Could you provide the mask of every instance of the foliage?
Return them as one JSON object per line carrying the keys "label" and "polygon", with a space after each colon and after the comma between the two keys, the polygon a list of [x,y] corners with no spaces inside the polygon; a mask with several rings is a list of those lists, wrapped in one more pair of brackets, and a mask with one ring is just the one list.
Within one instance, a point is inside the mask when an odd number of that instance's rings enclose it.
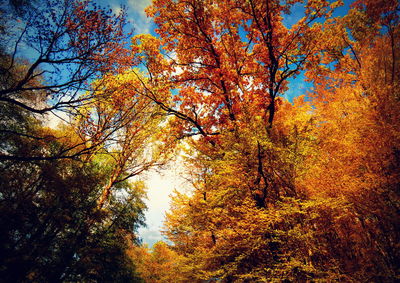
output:
{"label": "foliage", "polygon": [[[2,25],[6,42],[1,52],[0,137],[0,179],[1,245],[0,278],[6,282],[140,282],[134,264],[125,251],[132,243],[139,244],[140,240],[135,233],[139,226],[144,225],[145,189],[143,182],[129,179],[152,167],[160,165],[169,152],[152,143],[157,135],[163,118],[148,101],[137,96],[134,90],[128,94],[120,87],[116,89],[112,83],[116,69],[123,70],[123,63],[116,56],[122,56],[124,14],[115,16],[86,1],[48,1],[44,3],[25,3],[15,11],[7,6],[1,7],[8,11],[14,11],[19,18],[6,18]],[[56,129],[46,127],[46,117],[40,114],[67,107],[73,115],[68,116],[70,123],[64,123]],[[21,48],[34,53],[28,60],[21,57]],[[11,52],[7,48],[13,39],[15,44]],[[13,31],[20,32],[16,38]]]}
{"label": "foliage", "polygon": [[[123,32],[125,24],[125,14],[115,15],[109,11],[102,9],[90,1],[76,1],[72,0],[58,1],[47,0],[29,2],[7,1],[2,6],[0,12],[4,16],[0,24],[2,28],[1,61],[0,79],[2,86],[0,92],[0,101],[6,105],[12,105],[32,113],[41,114],[54,113],[55,110],[79,115],[79,107],[86,105],[92,101],[96,90],[91,82],[107,73],[114,72],[123,68],[126,53],[123,45],[127,35]],[[71,157],[71,152],[65,148],[62,152],[54,152],[54,156],[32,156],[31,160]],[[1,153],[0,158],[14,160],[27,160],[31,156],[17,156]],[[13,135],[26,134],[14,131]],[[85,154],[86,152],[78,152],[74,154]],[[81,94],[87,91],[87,95]]]}
{"label": "foliage", "polygon": [[[270,1],[228,1],[220,4],[209,1],[155,1],[148,11],[155,19],[165,52],[171,52],[175,71],[171,72],[171,82],[178,90],[175,120],[170,124],[183,136],[201,135],[198,139],[191,139],[187,163],[194,189],[191,194],[175,193],[165,224],[165,234],[173,243],[172,248],[186,259],[187,267],[197,281],[219,278],[227,282],[337,280],[391,282],[398,277],[398,242],[399,176],[398,151],[399,147],[398,56],[399,6],[394,1],[379,5],[372,1],[356,1],[345,17],[331,18],[331,10],[339,4],[322,1],[305,2],[305,16],[289,28],[282,23],[282,13],[288,12],[294,2]],[[304,69],[308,80],[315,85],[306,98],[300,97],[292,104],[278,97],[286,90],[287,79],[297,74]],[[316,21],[317,17],[326,17],[326,22]]]}
{"label": "foliage", "polygon": [[163,282],[187,282],[189,274],[185,270],[185,265],[182,257],[168,247],[166,243],[160,241],[155,243],[152,248],[148,248],[146,245],[138,247],[139,246],[132,246],[128,251],[129,256],[136,264],[138,273],[143,280],[150,283]]}
{"label": "foliage", "polygon": [[[58,159],[45,161],[17,163],[13,161],[1,161],[1,199],[0,211],[3,216],[1,222],[2,231],[1,240],[1,280],[16,282],[27,281],[37,282],[76,281],[97,282],[103,280],[128,282],[124,278],[134,278],[132,263],[125,257],[126,236],[131,234],[143,221],[143,190],[139,184],[135,185],[124,182],[112,196],[116,199],[111,201],[106,212],[98,210],[97,203],[110,172],[101,165],[101,159],[83,163],[82,160]],[[52,152],[63,146],[62,142],[50,138],[57,134],[48,129],[38,128],[49,136],[49,140],[33,140],[29,137],[18,138],[16,153],[38,150]],[[35,120],[31,119],[29,123],[31,127]]]}
{"label": "foliage", "polygon": [[[0,29],[5,39],[1,49],[0,132],[0,206],[2,234],[0,276],[7,281],[56,282],[137,282],[282,282],[394,282],[399,280],[400,142],[399,2],[394,0],[356,0],[344,16],[333,17],[334,10],[344,3],[340,1],[310,0],[265,1],[155,0],[146,12],[155,19],[158,36],[138,35],[132,38],[130,52],[124,46],[124,14],[113,16],[87,1],[49,1],[43,7],[23,1],[21,6],[4,8],[1,13],[12,11],[18,20],[6,17],[0,21]],[[163,232],[171,244],[160,242],[151,247],[139,246],[135,231],[144,221],[144,184],[128,180],[151,168],[162,166],[180,142],[193,190],[185,193],[178,190],[171,196],[171,208],[166,217]],[[72,122],[56,129],[47,128],[39,115],[56,109],[68,109]],[[302,75],[313,87],[290,102],[282,97],[288,89],[290,80]],[[285,20],[296,7],[304,7],[304,16],[291,25]],[[36,50],[32,61],[19,55],[24,43]]]}

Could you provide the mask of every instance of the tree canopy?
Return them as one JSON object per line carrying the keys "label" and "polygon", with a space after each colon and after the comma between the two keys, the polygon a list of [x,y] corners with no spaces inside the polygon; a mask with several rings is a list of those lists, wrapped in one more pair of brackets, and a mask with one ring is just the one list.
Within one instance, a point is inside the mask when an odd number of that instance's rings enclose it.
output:
{"label": "tree canopy", "polygon": [[[115,15],[90,1],[48,1],[43,4],[37,2],[13,1],[1,8],[2,15],[11,14],[1,20],[0,105],[0,210],[2,218],[0,277],[9,282],[308,282],[314,281],[375,282],[395,282],[399,280],[400,160],[400,52],[399,3],[395,0],[356,0],[338,17],[335,11],[344,5],[342,1],[314,0],[247,0],[154,0],[146,10],[156,25],[156,35],[126,33],[126,12]],[[156,243],[152,248],[142,244],[136,230],[145,223],[145,186],[139,177],[151,168],[158,168],[177,155],[182,156],[192,190],[187,193],[177,189],[171,197],[171,207],[165,218],[163,233],[168,241]],[[310,87],[291,101],[284,98],[291,84],[304,78]],[[44,114],[66,111],[69,121],[55,128],[46,125]],[[303,16],[287,21],[293,11],[301,8]],[[29,49],[30,56],[22,56]]]}

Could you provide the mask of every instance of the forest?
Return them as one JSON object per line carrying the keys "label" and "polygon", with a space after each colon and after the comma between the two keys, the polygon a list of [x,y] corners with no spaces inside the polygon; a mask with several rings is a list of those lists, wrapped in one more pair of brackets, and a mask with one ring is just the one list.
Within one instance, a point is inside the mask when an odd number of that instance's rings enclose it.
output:
{"label": "forest", "polygon": [[[400,280],[400,4],[397,0],[354,0],[345,12],[337,13],[346,3],[330,0],[153,0],[146,12],[156,26],[154,34],[136,34],[129,28],[126,11],[122,8],[119,13],[92,0],[8,0],[0,4],[0,282],[396,282]],[[143,243],[137,231],[146,224],[146,185],[141,176],[150,170],[161,168],[179,156],[188,175],[189,191],[177,190],[172,194],[162,233],[166,240],[149,247]],[[292,99],[286,95],[296,87],[296,81],[304,81],[306,89],[299,88]],[[297,8],[301,10],[301,17],[291,16]]]}

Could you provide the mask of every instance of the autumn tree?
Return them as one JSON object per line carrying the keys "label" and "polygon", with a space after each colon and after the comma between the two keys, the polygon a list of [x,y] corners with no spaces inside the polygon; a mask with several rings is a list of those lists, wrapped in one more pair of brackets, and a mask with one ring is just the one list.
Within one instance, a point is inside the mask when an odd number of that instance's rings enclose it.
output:
{"label": "autumn tree", "polygon": [[[150,15],[155,17],[164,53],[169,54],[171,63],[174,68],[170,73],[179,92],[175,99],[180,101],[178,117],[188,122],[182,126],[186,135],[200,134],[206,136],[223,128],[231,128],[251,109],[258,113],[266,121],[267,127],[271,127],[274,118],[278,96],[285,90],[288,78],[297,75],[315,47],[312,35],[313,31],[310,24],[318,18],[329,15],[331,11],[327,1],[311,2],[307,5],[305,17],[291,27],[286,27],[282,21],[284,13],[289,11],[294,2],[282,3],[275,1],[248,1],[244,2],[230,1],[215,3],[204,1],[155,1],[148,11]],[[157,61],[146,60],[146,64],[153,66],[157,65]],[[330,5],[335,8],[336,3]]]}
{"label": "autumn tree", "polygon": [[[139,226],[144,225],[143,212],[145,208],[143,201],[145,195],[143,183],[130,179],[152,167],[161,165],[172,148],[159,137],[164,116],[152,101],[136,92],[138,86],[131,80],[124,85],[114,83],[129,79],[129,73],[114,76],[104,77],[96,93],[88,93],[100,97],[95,102],[80,107],[73,123],[61,125],[59,129],[50,129],[30,111],[7,103],[1,103],[2,126],[7,130],[2,131],[2,150],[14,156],[22,156],[27,158],[9,158],[1,160],[1,201],[0,210],[5,217],[1,223],[4,233],[1,240],[1,251],[5,256],[1,263],[1,277],[8,281],[37,281],[46,282],[69,281],[112,281],[135,282],[140,279],[135,272],[135,265],[125,252],[130,245],[140,243],[135,231]],[[67,151],[69,156],[61,156],[57,153]],[[22,132],[26,133],[14,135],[9,133]]]}
{"label": "autumn tree", "polygon": [[[1,81],[0,102],[5,105],[11,105],[28,111],[34,114],[46,114],[58,110],[76,114],[77,106],[84,105],[92,101],[94,96],[81,94],[94,91],[91,81],[105,73],[114,72],[122,66],[122,59],[125,55],[123,46],[126,35],[123,30],[125,26],[125,14],[114,15],[109,11],[102,9],[89,1],[49,1],[20,2],[8,1],[1,9],[2,16],[1,71]],[[69,156],[68,150],[64,150],[50,157],[45,155],[32,156],[32,160]],[[23,156],[13,156],[4,152],[0,155],[1,159],[23,160],[31,157]],[[24,135],[29,133],[7,131],[8,135]]]}
{"label": "autumn tree", "polygon": [[[220,142],[221,148],[219,152],[210,145],[207,151],[203,145],[192,143],[192,151],[188,154],[194,189],[191,196],[179,193],[172,199],[171,212],[167,214],[165,225],[165,234],[174,244],[175,249],[186,257],[197,281],[219,278],[228,281],[265,281],[282,278],[293,280],[307,280],[311,278],[339,279],[340,275],[335,274],[335,262],[318,268],[313,262],[313,251],[322,248],[315,238],[319,231],[313,227],[317,221],[321,221],[318,214],[320,210],[330,211],[336,215],[343,205],[338,201],[314,201],[308,199],[305,191],[295,186],[304,169],[301,163],[310,149],[309,129],[310,113],[310,105],[300,100],[295,104],[297,109],[287,102],[282,105],[282,113],[277,113],[275,127],[279,127],[282,144],[268,140],[255,134],[256,128],[247,129],[239,139],[234,133],[229,137],[226,133]],[[269,156],[267,160],[260,160],[259,155]],[[249,126],[259,127],[254,121]],[[258,147],[250,152],[251,145]]]}
{"label": "autumn tree", "polygon": [[132,246],[127,252],[129,256],[133,259],[137,267],[137,270],[140,276],[144,281],[149,283],[166,282],[187,282],[189,279],[187,270],[184,270],[186,266],[183,261],[183,257],[171,249],[169,247],[165,242],[159,241],[150,248],[146,245],[142,246]]}
{"label": "autumn tree", "polygon": [[[311,24],[318,16],[330,17],[331,9],[339,4],[316,1],[304,3],[305,17],[289,28],[282,23],[282,14],[290,10],[292,2],[256,1],[215,3],[206,1],[155,1],[148,11],[154,16],[164,48],[175,69],[165,69],[173,78],[171,83],[178,91],[173,95],[177,105],[163,103],[164,109],[176,117],[172,122],[182,137],[197,135],[202,137],[190,141],[189,165],[194,188],[193,195],[176,194],[165,224],[167,238],[174,242],[176,251],[187,258],[195,280],[223,279],[227,281],[308,280],[314,279],[329,280],[393,280],[398,273],[397,256],[396,210],[398,206],[397,122],[397,55],[398,5],[396,1],[378,4],[373,1],[357,1],[346,17],[331,18],[322,23]],[[292,105],[277,97],[286,90],[287,79],[304,69],[308,70],[308,76],[315,86],[309,102],[300,99]],[[148,51],[145,62],[150,66],[162,68],[153,57]]]}
{"label": "autumn tree", "polygon": [[312,93],[318,127],[313,130],[313,136],[318,140],[314,147],[315,152],[306,160],[308,170],[302,182],[302,186],[308,186],[312,195],[322,197],[343,198],[349,205],[346,214],[333,230],[338,239],[336,249],[341,262],[343,272],[350,273],[357,281],[369,276],[375,281],[393,280],[398,274],[398,248],[392,244],[399,241],[397,232],[399,199],[398,185],[399,167],[398,161],[399,133],[398,115],[399,111],[398,96],[398,61],[399,43],[395,36],[399,31],[399,7],[397,1],[356,1],[346,17],[333,20],[323,29],[319,64],[309,69],[308,76],[315,84],[315,89]]}
{"label": "autumn tree", "polygon": [[[90,153],[95,156],[97,154],[108,156],[112,161],[113,168],[110,174],[109,181],[103,188],[103,193],[98,204],[100,208],[106,203],[114,185],[136,176],[149,169],[162,166],[171,155],[174,149],[174,142],[166,137],[168,132],[162,126],[166,118],[165,114],[154,101],[142,93],[146,91],[142,84],[144,79],[139,70],[134,69],[115,75],[110,74],[94,82],[96,89],[95,96],[100,98],[86,107],[79,108],[80,114],[75,121],[77,132],[86,147],[91,149]],[[86,155],[86,159],[91,159],[90,155]]]}
{"label": "autumn tree", "polygon": [[[140,243],[136,233],[138,227],[144,225],[143,212],[145,208],[143,201],[145,194],[143,183],[130,179],[151,167],[160,165],[170,152],[169,144],[158,138],[164,116],[150,99],[138,95],[139,83],[115,84],[126,79],[129,73],[123,75],[124,60],[128,60],[122,49],[123,39],[124,13],[117,17],[87,1],[48,2],[44,3],[26,3],[17,11],[18,21],[11,18],[4,22],[5,42],[2,50],[1,65],[1,88],[0,109],[1,123],[0,164],[1,176],[0,209],[3,216],[1,223],[2,228],[0,273],[3,280],[15,282],[35,281],[48,282],[76,281],[95,282],[134,282],[139,280],[134,264],[125,251],[129,245]],[[70,122],[55,129],[47,128],[43,114],[55,110],[64,110],[70,113]],[[21,51],[33,53],[27,58],[21,58]],[[17,36],[6,32],[21,31]],[[4,11],[11,11],[7,5]]]}
{"label": "autumn tree", "polygon": [[[2,276],[10,281],[134,281],[140,276],[150,282],[198,282],[218,280],[225,282],[309,281],[395,282],[399,275],[398,226],[399,188],[399,5],[397,1],[355,1],[345,16],[332,18],[332,13],[341,1],[213,1],[203,0],[175,1],[155,0],[147,11],[154,19],[159,37],[144,35],[133,36],[130,54],[121,49],[123,14],[117,18],[85,2],[48,3],[61,9],[44,11],[34,2],[14,11],[21,21],[15,26],[23,31],[16,37],[2,20],[1,29],[6,39],[14,42],[12,53],[3,48],[0,98],[1,132],[1,213],[8,216],[0,223],[6,232],[2,236]],[[171,210],[166,217],[164,234],[173,244],[158,243],[151,249],[128,244],[137,241],[134,231],[143,221],[143,184],[128,180],[153,166],[159,166],[171,155],[177,141],[181,141],[193,190],[189,193],[176,192],[172,197]],[[72,123],[57,130],[45,128],[37,115],[57,109],[74,111]],[[314,87],[291,103],[281,97],[288,88],[288,80],[302,73]],[[28,40],[34,50],[33,61],[19,59],[22,42]],[[304,16],[291,25],[284,19],[294,8],[303,5]],[[44,13],[32,21],[26,20],[36,12]],[[16,273],[15,266],[21,266],[22,273]]]}
{"label": "autumn tree", "polygon": [[[74,124],[64,124],[57,130],[46,127],[43,121],[27,110],[5,103],[1,104],[2,135],[1,144],[2,150],[17,156],[29,156],[24,160],[6,159],[1,161],[1,195],[0,209],[3,216],[1,223],[3,233],[1,240],[1,253],[5,255],[1,262],[1,276],[4,280],[17,282],[30,280],[45,282],[68,281],[121,281],[128,282],[138,280],[133,263],[125,253],[129,242],[140,243],[135,233],[139,226],[144,225],[143,212],[145,206],[143,202],[144,192],[143,184],[139,182],[132,182],[128,179],[156,164],[156,159],[144,150],[153,150],[150,145],[160,119],[154,119],[155,112],[132,96],[126,98],[131,102],[124,111],[109,100],[109,104],[97,102],[97,108],[107,106],[107,111],[102,111],[96,125],[101,125],[94,131],[94,124],[89,125],[91,115],[87,116],[87,120],[76,120]],[[31,158],[39,155],[54,156],[68,148],[70,156],[65,158]],[[81,113],[91,113],[87,107],[79,109]],[[83,125],[87,126],[85,132],[80,129]],[[26,133],[16,135],[9,132]],[[99,141],[93,146],[89,143]],[[98,136],[89,136],[95,132]],[[146,158],[147,164],[142,158]]]}

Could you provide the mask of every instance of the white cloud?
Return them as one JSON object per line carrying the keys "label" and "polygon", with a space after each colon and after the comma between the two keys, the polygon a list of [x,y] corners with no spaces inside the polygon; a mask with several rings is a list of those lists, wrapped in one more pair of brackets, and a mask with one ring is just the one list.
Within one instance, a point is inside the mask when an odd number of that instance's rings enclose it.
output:
{"label": "white cloud", "polygon": [[147,7],[151,4],[151,0],[128,0],[128,16],[131,22],[132,22],[135,29],[135,33],[137,34],[146,33],[150,33],[152,24],[152,20],[146,16],[145,9]]}
{"label": "white cloud", "polygon": [[145,214],[147,226],[148,227],[139,229],[139,235],[143,238],[143,242],[151,246],[156,242],[160,240],[165,240],[161,234],[160,230],[162,229],[163,222],[165,217],[165,213],[169,210],[170,202],[170,196],[175,189],[182,192],[189,190],[190,185],[184,177],[185,169],[183,165],[182,157],[179,157],[175,160],[170,162],[167,168],[158,171],[152,170],[147,173],[146,184],[148,188],[147,194],[148,198],[146,202],[148,209]]}
{"label": "white cloud", "polygon": [[69,117],[67,113],[60,111],[55,110],[55,111],[50,112],[46,115],[44,117],[43,122],[44,120],[44,125],[50,128],[55,129],[61,124],[64,124],[68,122],[69,121]]}
{"label": "white cloud", "polygon": [[165,240],[161,234],[160,230],[157,228],[140,228],[139,230],[139,234],[143,240],[143,243],[149,245],[147,246],[151,247],[157,242],[162,240],[165,241]]}
{"label": "white cloud", "polygon": [[146,16],[144,9],[150,5],[151,4],[151,0],[128,0],[128,7],[134,11],[136,11],[144,16]]}
{"label": "white cloud", "polygon": [[152,24],[152,20],[148,18],[144,18],[140,17],[136,18],[134,17],[130,17],[130,20],[133,24],[135,34],[146,34],[150,33]]}
{"label": "white cloud", "polygon": [[120,15],[121,11],[122,13],[122,8],[121,6],[117,4],[113,4],[112,6],[111,4],[111,8],[114,14],[119,15]]}

